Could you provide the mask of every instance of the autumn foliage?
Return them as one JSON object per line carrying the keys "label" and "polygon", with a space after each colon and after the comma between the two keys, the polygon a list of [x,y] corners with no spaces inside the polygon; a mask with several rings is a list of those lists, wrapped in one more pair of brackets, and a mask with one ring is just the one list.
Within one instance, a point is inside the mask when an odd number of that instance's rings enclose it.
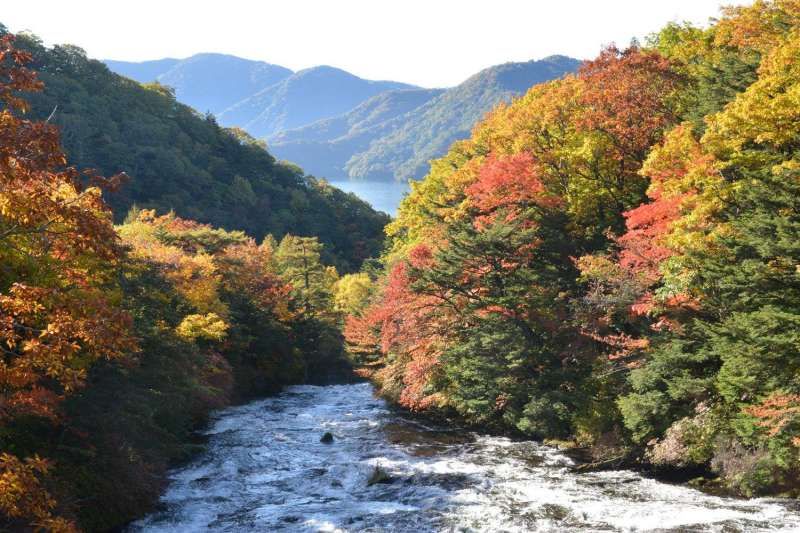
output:
{"label": "autumn foliage", "polygon": [[[800,164],[800,6],[796,0],[760,0],[730,9],[706,29],[671,23],[641,46],[608,47],[573,75],[531,88],[525,95],[490,112],[466,140],[456,142],[406,198],[387,230],[389,245],[379,262],[367,262],[363,272],[339,276],[319,238],[291,235],[261,240],[157,210],[134,208],[116,228],[101,193],[125,176],[106,179],[68,166],[55,126],[26,119],[25,93],[43,88],[10,35],[0,41],[0,528],[63,531],[113,529],[151,508],[169,463],[191,456],[191,433],[211,409],[294,382],[347,378],[351,363],[387,397],[410,409],[442,412],[484,427],[574,442],[601,464],[629,460],[661,468],[691,468],[744,495],[775,493],[800,494]],[[262,200],[244,179],[232,179],[231,189],[252,208]]]}
{"label": "autumn foliage", "polygon": [[489,113],[467,140],[457,142],[410,193],[387,230],[391,240],[382,280],[348,319],[345,331],[352,354],[385,395],[410,408],[451,410],[473,423],[510,427],[538,437],[571,437],[598,457],[632,456],[674,467],[701,466],[717,473],[723,483],[745,494],[800,489],[797,416],[798,324],[800,313],[798,235],[798,86],[798,3],[794,0],[759,1],[749,6],[724,9],[722,18],[706,29],[670,23],[643,46],[608,47],[573,76],[532,87],[526,95]]}
{"label": "autumn foliage", "polygon": [[275,391],[284,383],[313,380],[348,371],[338,327],[342,316],[333,306],[333,288],[339,278],[336,269],[322,263],[325,251],[317,238],[287,235],[279,242],[269,235],[260,244],[241,231],[228,231],[166,213],[133,208],[123,225],[115,226],[102,194],[126,176],[108,179],[68,166],[55,125],[25,119],[25,93],[43,89],[35,74],[26,67],[32,56],[16,48],[12,35],[0,36],[0,450],[0,528],[58,531],[105,530],[118,527],[153,507],[169,462],[188,457],[192,430],[205,421],[209,411],[239,398]]}
{"label": "autumn foliage", "polygon": [[[430,295],[419,295],[411,290],[410,268],[423,266],[430,263],[430,250],[422,245],[410,252],[410,263],[397,263],[388,274],[387,283],[373,305],[361,316],[347,316],[344,330],[350,345],[351,352],[361,357],[365,364],[361,371],[362,376],[376,378],[397,392],[400,404],[412,409],[421,409],[436,404],[438,396],[430,394],[426,389],[426,384],[438,365],[439,347],[443,332],[433,312],[437,299]],[[395,352],[398,357],[389,364],[375,370],[370,360],[371,354]]]}
{"label": "autumn foliage", "polygon": [[[121,252],[108,210],[102,200],[99,186],[84,187],[83,182],[95,176],[80,176],[74,168],[69,168],[59,146],[58,131],[49,124],[28,121],[20,117],[28,108],[18,93],[42,89],[34,74],[24,66],[31,57],[13,47],[13,38],[5,35],[0,41],[0,249],[0,375],[0,424],[6,424],[19,417],[34,415],[57,421],[60,401],[83,385],[89,366],[98,359],[112,360],[134,351],[136,344],[129,332],[131,320],[118,306],[113,277]],[[4,454],[0,468],[0,510],[12,518],[33,519],[44,527],[68,530],[70,523],[50,516],[55,504],[38,479],[48,471],[47,461],[35,457],[22,460],[10,454]]]}

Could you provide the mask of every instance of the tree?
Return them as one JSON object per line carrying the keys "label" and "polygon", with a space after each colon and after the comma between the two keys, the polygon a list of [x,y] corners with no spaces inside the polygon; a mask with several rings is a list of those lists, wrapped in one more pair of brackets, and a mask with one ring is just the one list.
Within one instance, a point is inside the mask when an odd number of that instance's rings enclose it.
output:
{"label": "tree", "polygon": [[[15,48],[10,34],[0,37],[0,219],[0,391],[0,426],[22,416],[36,416],[56,421],[60,400],[83,385],[88,368],[98,360],[119,358],[136,348],[129,332],[130,319],[117,305],[118,293],[113,276],[122,252],[98,186],[84,187],[78,171],[66,166],[56,129],[47,123],[34,122],[18,117],[28,109],[19,92],[42,90],[42,85],[25,66],[31,59],[30,55]],[[40,477],[47,473],[49,463],[37,457],[22,459],[3,453],[0,468],[0,511],[11,519],[24,518],[47,528],[70,530],[71,523],[51,516],[56,503],[44,490]]]}
{"label": "tree", "polygon": [[373,287],[373,283],[370,277],[367,273],[345,274],[334,285],[333,290],[334,306],[340,313],[353,315],[357,314],[366,306]]}
{"label": "tree", "polygon": [[287,283],[291,285],[294,296],[302,311],[310,317],[323,315],[331,306],[331,302],[333,285],[338,278],[335,269],[324,266],[321,260],[322,246],[316,237],[299,237],[287,234],[281,241],[274,253],[275,259],[280,277]]}
{"label": "tree", "polygon": [[[635,438],[643,441],[666,434],[686,448],[696,462],[712,464],[726,479],[748,495],[772,487],[794,487],[800,466],[790,400],[800,389],[796,357],[800,344],[796,333],[800,316],[800,293],[796,273],[800,264],[798,204],[800,177],[795,147],[800,136],[793,104],[800,76],[795,66],[798,49],[798,37],[790,32],[785,39],[770,37],[770,42],[778,42],[761,63],[758,80],[711,118],[699,146],[709,157],[689,158],[688,172],[672,172],[664,186],[686,194],[663,242],[672,250],[659,267],[655,293],[674,297],[676,290],[691,296],[695,308],[654,339],[643,366],[631,373],[632,392],[620,398],[620,407]],[[702,415],[709,408],[714,416]],[[663,316],[664,308],[653,314]]]}

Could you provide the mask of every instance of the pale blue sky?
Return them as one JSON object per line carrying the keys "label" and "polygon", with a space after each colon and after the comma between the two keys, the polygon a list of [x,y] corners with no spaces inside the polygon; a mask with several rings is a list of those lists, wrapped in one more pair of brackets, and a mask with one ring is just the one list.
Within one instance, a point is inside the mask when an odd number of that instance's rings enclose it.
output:
{"label": "pale blue sky", "polygon": [[222,52],[279,64],[295,70],[321,64],[333,65],[370,79],[390,79],[427,86],[453,86],[484,67],[508,61],[522,61],[559,53],[585,59],[596,54],[604,43],[627,44],[633,36],[641,38],[672,20],[703,24],[718,13],[721,0],[604,0],[600,1],[542,0],[200,0],[193,1],[139,0],[132,2],[74,0],[26,0],[22,2],[6,2],[0,13],[0,20],[13,31],[31,30],[49,43],[73,43],[85,48],[91,57],[130,60],[183,57],[199,52]]}

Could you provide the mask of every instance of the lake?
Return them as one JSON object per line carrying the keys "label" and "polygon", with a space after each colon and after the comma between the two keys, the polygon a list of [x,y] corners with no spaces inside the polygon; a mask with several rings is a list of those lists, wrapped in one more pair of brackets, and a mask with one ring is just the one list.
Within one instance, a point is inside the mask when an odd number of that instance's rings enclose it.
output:
{"label": "lake", "polygon": [[389,214],[394,217],[400,202],[405,195],[410,191],[410,187],[407,182],[385,181],[374,181],[339,180],[335,181],[330,181],[331,185],[347,192],[351,192],[367,202],[374,208]]}

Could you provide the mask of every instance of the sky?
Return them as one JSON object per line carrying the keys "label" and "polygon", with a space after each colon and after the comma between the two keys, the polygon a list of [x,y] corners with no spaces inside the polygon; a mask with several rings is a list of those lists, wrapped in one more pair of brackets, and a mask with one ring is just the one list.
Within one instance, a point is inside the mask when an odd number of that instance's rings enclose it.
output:
{"label": "sky", "polygon": [[72,43],[85,49],[91,58],[139,61],[167,57],[183,58],[199,52],[226,53],[281,65],[296,70],[318,65],[332,65],[369,79],[389,79],[430,87],[454,86],[483,68],[510,61],[525,61],[559,53],[582,59],[593,57],[606,44],[626,45],[634,37],[641,39],[670,21],[689,21],[701,25],[719,13],[720,3],[750,3],[736,0],[267,0],[138,0],[134,2],[75,0],[26,0],[15,2],[6,1],[0,11],[0,21],[14,32],[30,30],[49,44]]}

